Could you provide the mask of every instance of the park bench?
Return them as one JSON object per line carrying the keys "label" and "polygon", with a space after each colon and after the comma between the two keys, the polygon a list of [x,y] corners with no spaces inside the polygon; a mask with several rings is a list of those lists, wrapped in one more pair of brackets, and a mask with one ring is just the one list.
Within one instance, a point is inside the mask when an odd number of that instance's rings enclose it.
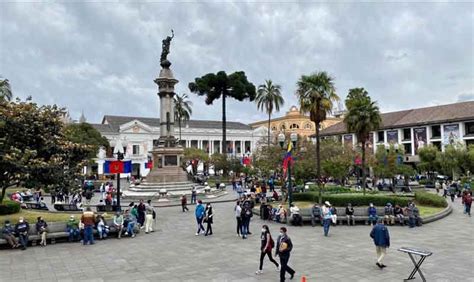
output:
{"label": "park bench", "polygon": [[117,212],[115,211],[120,210],[118,206],[116,205],[97,205],[96,208],[97,212]]}
{"label": "park bench", "polygon": [[58,211],[82,211],[81,209],[76,206],[78,205],[72,204],[54,204],[54,209],[56,209]]}
{"label": "park bench", "polygon": [[[67,231],[67,227],[66,222],[54,222],[48,223],[47,232],[47,240],[50,244],[54,244],[58,241],[67,241],[69,234]],[[35,224],[34,222],[30,223],[30,227],[28,239],[32,246],[36,246],[42,238],[37,234]],[[109,219],[105,221],[109,227],[109,236],[117,233],[113,223],[113,219]],[[0,237],[0,246],[6,247],[7,241]],[[135,224],[135,233],[140,233],[139,227]],[[94,228],[94,234],[97,234],[97,230]]]}
{"label": "park bench", "polygon": [[[368,224],[368,207],[354,207],[354,220],[356,223],[362,223],[366,225]],[[345,212],[345,207],[336,207],[337,211],[337,220],[336,224],[347,224],[347,218]],[[302,218],[303,222],[311,222],[311,208],[306,208],[304,209],[300,209],[300,214]],[[384,207],[377,207],[377,214],[379,218],[384,218]],[[408,217],[406,215],[404,219],[406,223],[408,221]],[[316,219],[316,222],[321,223],[321,219]],[[399,222],[395,219],[397,224]],[[289,216],[290,220],[291,222],[291,218]]]}
{"label": "park bench", "polygon": [[24,207],[26,207],[26,209],[45,210],[48,210],[47,206],[45,205],[42,206],[41,204],[34,202],[25,202],[27,203],[23,203]]}

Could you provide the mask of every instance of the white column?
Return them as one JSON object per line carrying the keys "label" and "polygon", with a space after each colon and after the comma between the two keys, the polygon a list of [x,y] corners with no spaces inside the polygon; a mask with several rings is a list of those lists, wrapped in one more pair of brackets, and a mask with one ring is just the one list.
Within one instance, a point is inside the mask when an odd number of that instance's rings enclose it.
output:
{"label": "white column", "polygon": [[441,138],[441,149],[443,153],[445,151],[444,138],[444,125],[442,124],[440,124]]}
{"label": "white column", "polygon": [[[414,130],[413,126],[411,129],[410,127],[411,135],[410,133],[411,138],[410,143],[411,141],[411,146],[412,150],[411,155],[413,156],[415,155],[415,151],[414,136],[414,132],[413,128]],[[429,140],[428,138],[427,140]]]}
{"label": "white column", "polygon": [[236,156],[237,154],[236,145],[236,141],[235,140],[231,141],[233,142],[233,155]]}

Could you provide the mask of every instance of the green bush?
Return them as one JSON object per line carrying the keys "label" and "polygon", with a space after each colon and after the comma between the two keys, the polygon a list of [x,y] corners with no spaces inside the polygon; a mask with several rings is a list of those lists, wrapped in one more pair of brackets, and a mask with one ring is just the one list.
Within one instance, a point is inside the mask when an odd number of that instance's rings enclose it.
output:
{"label": "green bush", "polygon": [[441,196],[434,194],[426,192],[415,192],[415,200],[418,204],[423,205],[437,207],[447,207],[447,203],[445,199]]}
{"label": "green bush", "polygon": [[[322,197],[323,202],[328,200],[332,205],[339,206],[346,206],[348,202],[355,206],[368,206],[371,202],[376,206],[385,206],[389,202],[393,205],[407,206],[411,199],[407,197],[401,197],[389,195],[371,194],[367,194],[365,195],[357,193],[358,194],[349,194],[345,193],[343,194],[323,194]],[[297,193],[293,194],[293,201],[301,201],[318,202],[318,192],[306,192],[304,193]]]}
{"label": "green bush", "polygon": [[4,199],[5,200],[1,203],[0,204],[0,215],[5,215],[17,213],[20,211],[20,204],[16,202],[10,200]]}

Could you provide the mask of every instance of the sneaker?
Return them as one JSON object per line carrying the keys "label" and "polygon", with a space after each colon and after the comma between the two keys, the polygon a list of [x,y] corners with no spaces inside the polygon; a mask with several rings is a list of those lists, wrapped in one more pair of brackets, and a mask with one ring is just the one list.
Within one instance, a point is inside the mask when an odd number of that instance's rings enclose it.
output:
{"label": "sneaker", "polygon": [[134,234],[132,234],[131,238],[133,238],[137,235]]}
{"label": "sneaker", "polygon": [[124,232],[126,233],[123,235],[128,236],[128,232]]}
{"label": "sneaker", "polygon": [[261,270],[257,270],[256,273],[258,275],[263,273],[263,271]]}
{"label": "sneaker", "polygon": [[199,236],[199,233],[196,233],[195,236]]}

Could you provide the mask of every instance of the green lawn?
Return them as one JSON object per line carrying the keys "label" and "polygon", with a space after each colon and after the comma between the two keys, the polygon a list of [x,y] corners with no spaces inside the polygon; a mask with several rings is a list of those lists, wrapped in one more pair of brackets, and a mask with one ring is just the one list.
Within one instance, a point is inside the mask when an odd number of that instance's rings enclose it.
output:
{"label": "green lawn", "polygon": [[[71,214],[75,215],[76,219],[79,219],[81,215],[80,213],[54,212],[41,211],[37,211],[27,210],[21,209],[19,213],[7,215],[0,215],[0,226],[3,226],[4,220],[9,219],[13,223],[17,222],[20,216],[24,217],[30,224],[36,223],[37,217],[41,216],[47,222],[57,222],[61,221],[66,222]],[[106,216],[107,219],[112,217],[112,213],[108,213]]]}

